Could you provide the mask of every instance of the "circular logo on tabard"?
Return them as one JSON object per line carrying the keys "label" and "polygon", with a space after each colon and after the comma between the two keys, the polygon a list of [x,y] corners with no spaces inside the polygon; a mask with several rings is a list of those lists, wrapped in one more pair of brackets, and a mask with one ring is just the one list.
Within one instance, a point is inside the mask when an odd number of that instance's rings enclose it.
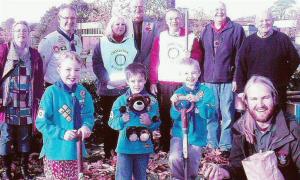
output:
{"label": "circular logo on tabard", "polygon": [[178,57],[180,53],[179,49],[175,47],[173,47],[169,49],[168,53],[168,57],[172,59],[178,58]]}
{"label": "circular logo on tabard", "polygon": [[126,62],[126,56],[122,54],[117,54],[115,57],[115,61],[116,65],[121,66],[123,66]]}

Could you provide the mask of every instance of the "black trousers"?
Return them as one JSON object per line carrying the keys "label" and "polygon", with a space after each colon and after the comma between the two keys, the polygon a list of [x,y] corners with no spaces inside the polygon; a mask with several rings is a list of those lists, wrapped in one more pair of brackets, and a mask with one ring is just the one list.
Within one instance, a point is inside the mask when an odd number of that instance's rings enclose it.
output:
{"label": "black trousers", "polygon": [[108,121],[110,116],[111,109],[114,102],[117,98],[119,96],[100,96],[100,100],[98,106],[99,104],[101,108],[102,106],[103,114],[102,120],[103,124],[103,129],[104,147],[105,157],[108,158],[111,156],[111,150],[115,150],[117,143],[118,135],[118,131],[114,130],[108,125]]}
{"label": "black trousers", "polygon": [[168,152],[170,148],[170,138],[171,140],[170,130],[172,126],[172,121],[170,115],[171,102],[170,100],[171,96],[175,93],[173,92],[180,87],[181,87],[181,84],[161,83],[159,83],[158,88],[158,100],[159,102],[161,123],[160,130],[161,134],[160,145],[163,151]]}

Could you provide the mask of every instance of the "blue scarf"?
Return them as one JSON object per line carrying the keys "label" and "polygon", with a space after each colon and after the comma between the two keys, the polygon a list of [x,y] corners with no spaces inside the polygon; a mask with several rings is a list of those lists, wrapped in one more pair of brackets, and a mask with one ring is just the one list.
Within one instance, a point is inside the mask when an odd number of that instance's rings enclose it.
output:
{"label": "blue scarf", "polygon": [[80,113],[81,111],[81,107],[78,99],[76,98],[75,93],[77,88],[77,84],[75,84],[70,88],[64,84],[62,80],[61,79],[56,82],[55,81],[55,85],[66,92],[68,92],[72,97],[73,106],[71,113],[72,111],[72,119],[74,123],[74,129],[78,130],[82,125],[82,121]]}
{"label": "blue scarf", "polygon": [[70,35],[72,36],[70,37],[63,31],[59,28],[58,27],[57,32],[66,38],[70,43],[71,51],[77,52],[76,51],[76,49],[74,39],[74,34]]}

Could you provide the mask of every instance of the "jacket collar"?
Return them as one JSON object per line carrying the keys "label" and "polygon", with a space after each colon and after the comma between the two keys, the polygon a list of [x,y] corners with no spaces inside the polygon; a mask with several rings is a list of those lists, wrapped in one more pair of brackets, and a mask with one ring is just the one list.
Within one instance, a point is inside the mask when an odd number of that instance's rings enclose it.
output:
{"label": "jacket collar", "polygon": [[[226,25],[224,27],[217,31],[219,33],[223,32],[224,31],[233,27],[233,23],[229,17],[227,17],[226,20]],[[211,27],[213,31],[214,29],[214,23],[215,22],[211,21]]]}
{"label": "jacket collar", "polygon": [[[273,133],[271,139],[271,149],[275,149],[293,140],[294,140],[295,137],[291,134],[287,124],[287,121],[284,114],[282,110],[278,110],[280,111],[276,111],[277,113],[273,122],[274,123],[273,125],[276,129]],[[242,116],[233,126],[235,130],[242,134],[243,134],[243,127],[245,119]]]}
{"label": "jacket collar", "polygon": [[70,42],[74,40],[74,34],[71,35],[71,37],[65,33],[62,29],[58,28],[57,27],[57,32],[63,36],[64,37]]}
{"label": "jacket collar", "polygon": [[65,91],[69,93],[75,93],[77,86],[77,84],[75,84],[70,88],[66,85],[65,85],[61,79],[56,82],[55,83],[56,86]]}
{"label": "jacket collar", "polygon": [[[132,95],[132,93],[129,87],[128,89],[125,93],[126,96],[128,97]],[[144,88],[139,94],[143,95],[147,95],[148,93]]]}
{"label": "jacket collar", "polygon": [[199,92],[200,88],[200,84],[198,81],[195,85],[195,88],[193,89],[191,89],[184,84],[183,87],[183,88],[187,94],[192,93],[193,94],[197,94],[195,93]]}

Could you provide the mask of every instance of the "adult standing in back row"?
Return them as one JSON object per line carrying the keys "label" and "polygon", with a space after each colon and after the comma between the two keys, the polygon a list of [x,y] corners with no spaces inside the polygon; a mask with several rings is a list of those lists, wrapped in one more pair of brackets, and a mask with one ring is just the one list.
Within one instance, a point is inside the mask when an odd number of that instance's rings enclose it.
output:
{"label": "adult standing in back row", "polygon": [[185,58],[191,58],[199,62],[202,58],[202,52],[199,46],[198,40],[193,33],[188,33],[188,46],[186,43],[186,35],[188,30],[181,27],[183,21],[181,12],[176,9],[169,9],[166,13],[165,18],[167,26],[167,30],[160,33],[160,35],[155,38],[151,54],[150,73],[150,89],[151,93],[158,96],[160,107],[160,113],[162,121],[162,124],[160,128],[162,136],[161,141],[162,148],[165,152],[169,151],[170,141],[170,130],[172,123],[169,112],[171,107],[171,103],[170,99],[176,89],[182,85],[183,80],[180,74],[181,63],[187,59]]}
{"label": "adult standing in back row", "polygon": [[286,90],[289,80],[291,76],[297,68],[300,61],[299,55],[288,36],[280,32],[273,29],[274,18],[270,9],[266,9],[256,15],[256,27],[258,28],[258,32],[246,38],[239,52],[238,59],[238,65],[236,78],[237,84],[237,91],[238,93],[242,92],[247,81],[252,75],[259,75],[267,77],[272,81],[279,94],[279,105],[284,109],[286,98]]}
{"label": "adult standing in back row", "polygon": [[39,45],[38,50],[42,57],[43,61],[44,78],[46,87],[50,85],[55,83],[59,79],[59,75],[57,71],[57,64],[58,54],[62,51],[73,51],[80,55],[82,48],[82,44],[80,39],[75,33],[77,26],[77,18],[76,9],[70,5],[63,5],[59,10],[58,16],[59,26],[56,31],[52,32],[42,39]]}
{"label": "adult standing in back row", "polygon": [[137,62],[141,63],[145,65],[147,69],[149,68],[150,60],[150,54],[155,36],[156,36],[159,31],[159,27],[157,22],[152,20],[145,16],[145,0],[131,0],[130,2],[131,12],[133,27],[134,39],[136,48],[138,51],[135,62]]}
{"label": "adult standing in back row", "polygon": [[125,68],[130,64],[134,62],[137,52],[137,51],[134,45],[134,40],[132,36],[130,31],[129,24],[125,17],[114,15],[110,20],[106,28],[105,36],[101,37],[99,41],[96,45],[94,51],[92,59],[93,63],[93,70],[98,79],[98,83],[97,94],[101,96],[98,106],[102,107],[103,111],[103,115],[102,122],[103,122],[104,148],[105,156],[107,159],[111,157],[113,151],[116,147],[118,136],[118,132],[110,128],[108,124],[111,109],[114,102],[121,94],[125,93],[127,89],[127,85],[124,72]]}
{"label": "adult standing in back row", "polygon": [[204,60],[202,66],[203,70],[203,80],[207,86],[213,89],[215,98],[217,115],[217,119],[213,118],[209,120],[207,127],[208,131],[208,145],[215,149],[219,147],[224,157],[228,157],[231,147],[231,141],[232,137],[231,128],[234,116],[234,92],[236,89],[236,84],[233,79],[236,69],[236,65],[237,53],[245,37],[244,29],[239,25],[231,21],[227,16],[226,7],[223,2],[218,2],[213,10],[213,21],[206,26],[203,31],[201,36],[201,40],[204,51]]}

